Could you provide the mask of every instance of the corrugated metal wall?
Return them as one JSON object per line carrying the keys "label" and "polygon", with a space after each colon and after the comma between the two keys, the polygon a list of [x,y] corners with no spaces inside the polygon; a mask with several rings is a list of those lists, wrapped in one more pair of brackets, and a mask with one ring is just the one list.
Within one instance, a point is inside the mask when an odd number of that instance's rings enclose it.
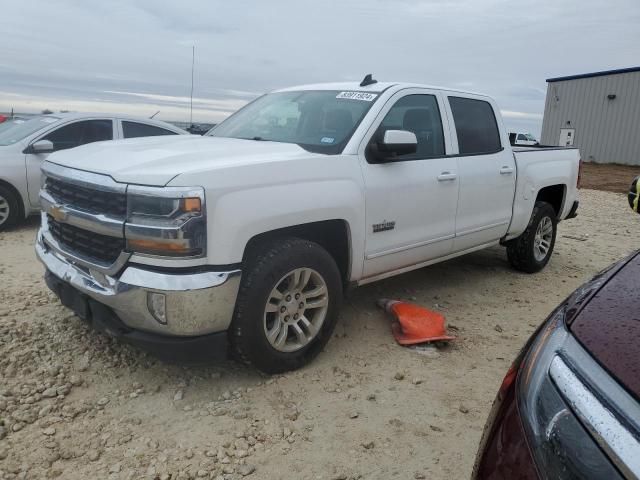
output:
{"label": "corrugated metal wall", "polygon": [[[640,72],[631,72],[603,76],[559,81],[548,83],[541,139],[541,143],[547,145],[558,145],[561,128],[575,128],[574,146],[579,147],[584,161],[636,165],[640,165]],[[615,99],[610,100],[606,97],[611,94],[617,95]]]}

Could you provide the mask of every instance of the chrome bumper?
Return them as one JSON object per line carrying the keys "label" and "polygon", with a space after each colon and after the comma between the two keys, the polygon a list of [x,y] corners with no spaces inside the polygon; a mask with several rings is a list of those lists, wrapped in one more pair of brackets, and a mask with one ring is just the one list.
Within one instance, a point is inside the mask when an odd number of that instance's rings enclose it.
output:
{"label": "chrome bumper", "polygon": [[[111,276],[75,263],[61,252],[47,244],[40,230],[37,235],[36,248],[37,257],[53,275],[67,283],[82,293],[111,308],[124,324],[132,329],[172,336],[196,336],[227,330],[231,321],[239,288],[241,270],[235,270],[224,272],[209,272],[186,274],[163,273],[130,266],[125,267],[123,272],[118,276]],[[166,324],[159,323],[148,308],[148,293],[160,293],[165,295],[166,309]]]}

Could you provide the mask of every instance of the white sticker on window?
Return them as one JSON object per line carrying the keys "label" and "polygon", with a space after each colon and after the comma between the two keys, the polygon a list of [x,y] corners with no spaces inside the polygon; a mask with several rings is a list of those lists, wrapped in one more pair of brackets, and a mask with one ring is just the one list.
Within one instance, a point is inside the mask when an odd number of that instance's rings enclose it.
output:
{"label": "white sticker on window", "polygon": [[341,92],[335,97],[338,99],[345,99],[358,100],[370,102],[374,100],[378,95],[376,94],[364,92],[344,91],[346,92]]}
{"label": "white sticker on window", "polygon": [[321,139],[321,143],[328,144],[330,144],[334,143],[335,139],[332,137],[324,137]]}

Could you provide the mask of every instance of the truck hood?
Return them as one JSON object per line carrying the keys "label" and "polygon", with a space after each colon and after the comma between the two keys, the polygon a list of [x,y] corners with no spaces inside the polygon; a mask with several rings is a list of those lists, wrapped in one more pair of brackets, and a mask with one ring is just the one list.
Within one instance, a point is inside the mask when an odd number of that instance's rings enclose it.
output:
{"label": "truck hood", "polygon": [[570,322],[570,329],[573,334],[582,344],[631,394],[640,400],[640,377],[638,369],[638,358],[640,358],[640,313],[638,309],[640,302],[640,251],[621,267],[612,269],[608,280]]}
{"label": "truck hood", "polygon": [[316,155],[308,152],[295,144],[227,138],[183,135],[175,135],[132,139],[94,143],[55,153],[49,156],[48,161],[63,166],[108,175],[118,182],[157,186],[164,186],[181,173],[193,173],[250,164],[289,160]]}

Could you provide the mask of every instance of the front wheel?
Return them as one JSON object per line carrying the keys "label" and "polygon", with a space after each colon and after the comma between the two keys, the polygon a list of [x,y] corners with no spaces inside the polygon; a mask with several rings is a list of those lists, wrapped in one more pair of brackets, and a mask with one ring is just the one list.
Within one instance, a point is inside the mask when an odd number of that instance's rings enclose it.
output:
{"label": "front wheel", "polygon": [[316,243],[296,238],[287,238],[274,241],[257,248],[248,255],[230,333],[230,338],[234,351],[241,360],[267,373],[278,373],[299,368],[312,360],[326,344],[334,329],[342,296],[341,278],[337,265],[329,253]]}
{"label": "front wheel", "polygon": [[554,248],[557,230],[557,218],[554,208],[549,204],[545,202],[536,202],[528,225],[524,232],[517,238],[507,243],[507,256],[512,266],[518,270],[530,273],[535,273],[543,269],[548,262],[552,254]]}

